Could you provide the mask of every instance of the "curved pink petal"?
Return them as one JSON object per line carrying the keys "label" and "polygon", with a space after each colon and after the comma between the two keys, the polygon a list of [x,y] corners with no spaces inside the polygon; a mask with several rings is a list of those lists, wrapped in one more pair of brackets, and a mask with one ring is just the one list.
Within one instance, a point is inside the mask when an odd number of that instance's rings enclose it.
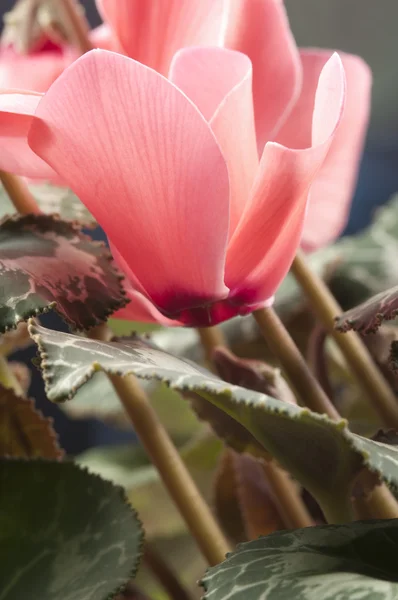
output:
{"label": "curved pink petal", "polygon": [[149,66],[166,75],[172,58],[175,52],[181,48],[196,45],[216,45],[221,43],[224,31],[225,9],[225,0],[97,0],[97,6],[104,20],[111,26],[120,42],[120,46],[127,55]]}
{"label": "curved pink petal", "polygon": [[0,51],[0,89],[8,89],[12,88],[17,89],[31,90],[39,92],[45,92],[52,83],[62,72],[67,65],[65,58],[62,53],[54,51],[40,52],[29,55],[22,55],[18,54],[9,48],[2,48]]}
{"label": "curved pink petal", "polygon": [[154,303],[166,313],[173,314],[193,304],[224,297],[228,291],[223,281],[229,214],[229,188],[227,167],[211,129],[195,106],[174,85],[154,71],[122,55],[100,50],[94,50],[77,60],[53,85],[40,103],[37,113],[41,120],[34,123],[29,138],[32,149],[53,167],[76,193],[101,225]]}
{"label": "curved pink petal", "polygon": [[17,91],[9,91],[0,92],[0,170],[7,171],[15,174],[33,178],[48,179],[53,179],[57,177],[52,168],[48,165],[32,151],[28,144],[28,134],[38,105],[42,97],[41,93]]}
{"label": "curved pink petal", "polygon": [[252,199],[239,226],[235,232],[228,249],[225,281],[228,286],[238,294],[246,295],[252,304],[272,296],[288,270],[300,241],[309,190],[326,157],[333,140],[337,134],[344,106],[345,88],[344,70],[340,59],[336,53],[325,66],[319,79],[313,115],[312,147],[299,150],[289,149],[276,143],[267,143],[261,160],[259,173],[254,187]]}
{"label": "curved pink petal", "polygon": [[243,213],[244,208],[249,198],[258,165],[258,159],[254,121],[252,94],[252,70],[250,60],[244,55],[238,52],[219,48],[192,48],[182,50],[174,57],[170,71],[170,78],[196,105],[209,122],[224,155],[228,168],[230,180],[230,237],[235,229]]}
{"label": "curved pink petal", "polygon": [[265,143],[271,139],[291,110],[300,92],[301,84],[301,67],[298,51],[290,29],[285,9],[281,0],[229,0],[230,13],[225,41],[225,46],[242,52],[248,55],[252,62],[253,68],[253,90],[257,137],[259,152],[263,150]]}
{"label": "curved pink petal", "polygon": [[[325,161],[311,188],[308,210],[305,221],[302,240],[303,249],[312,251],[333,241],[339,236],[346,223],[355,186],[369,118],[372,75],[369,68],[363,60],[356,56],[341,53],[347,81],[346,103],[342,120]],[[285,128],[285,138],[290,130],[291,142],[295,142],[294,114],[299,121],[301,114],[304,121],[312,109],[314,93],[316,88],[315,82],[322,68],[331,55],[331,51],[315,50],[306,50],[301,53],[304,72],[304,83],[303,96],[298,102]]]}
{"label": "curved pink petal", "polygon": [[126,306],[112,315],[112,318],[122,320],[143,322],[150,323],[157,323],[166,326],[181,326],[182,324],[178,321],[169,319],[160,313],[155,307],[147,298],[137,291],[127,282],[125,282],[124,286],[127,296],[130,301]]}

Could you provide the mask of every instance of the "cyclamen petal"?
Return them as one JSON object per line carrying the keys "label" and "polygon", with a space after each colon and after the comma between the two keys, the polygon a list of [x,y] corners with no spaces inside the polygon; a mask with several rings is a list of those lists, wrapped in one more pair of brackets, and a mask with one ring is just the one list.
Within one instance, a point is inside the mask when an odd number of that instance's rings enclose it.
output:
{"label": "cyclamen petal", "polygon": [[30,147],[58,172],[85,204],[106,232],[155,305],[161,307],[166,316],[172,316],[184,309],[209,303],[227,296],[228,290],[224,284],[224,269],[229,220],[229,187],[227,166],[213,133],[198,109],[173,84],[151,69],[126,57],[111,52],[95,50],[80,58],[55,82],[40,103],[29,137]]}
{"label": "cyclamen petal", "polygon": [[252,68],[249,58],[238,52],[217,48],[194,48],[181,51],[174,57],[170,72],[170,78],[198,107],[209,122],[223,153],[228,166],[230,181],[230,227],[229,234],[231,237],[240,220],[251,192],[259,162],[258,159],[252,97]]}
{"label": "cyclamen petal", "polygon": [[258,148],[260,155],[266,142],[272,139],[292,109],[300,93],[302,77],[300,60],[297,47],[294,40],[282,0],[229,0],[229,11],[226,35],[224,43],[225,47],[237,50],[249,56],[253,66],[253,92]]}
{"label": "cyclamen petal", "polygon": [[97,6],[103,18],[113,29],[119,41],[121,50],[127,55],[155,69],[162,74],[167,74],[173,56],[180,48],[197,45],[212,45],[221,44],[225,14],[225,0],[123,0],[97,0]]}
{"label": "cyclamen petal", "polygon": [[312,146],[306,149],[290,149],[275,143],[266,143],[251,201],[247,206],[245,214],[228,247],[226,273],[226,283],[231,290],[231,295],[253,303],[265,300],[273,295],[290,267],[301,238],[309,190],[319,171],[338,132],[343,112],[345,97],[345,80],[344,69],[339,56],[335,53],[322,70],[319,80],[314,103],[312,134]]}
{"label": "cyclamen petal", "polygon": [[57,176],[51,167],[37,156],[31,149],[28,144],[27,136],[34,118],[36,109],[42,97],[42,94],[31,92],[25,92],[17,90],[5,90],[0,93],[0,170],[7,171],[15,174],[33,178],[47,179],[54,180]]}

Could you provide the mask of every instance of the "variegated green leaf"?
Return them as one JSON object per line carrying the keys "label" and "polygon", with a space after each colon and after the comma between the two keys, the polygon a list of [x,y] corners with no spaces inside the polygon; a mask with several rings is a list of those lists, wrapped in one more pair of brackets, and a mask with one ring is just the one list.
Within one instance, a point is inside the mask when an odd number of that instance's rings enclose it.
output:
{"label": "variegated green leaf", "polygon": [[[350,432],[345,421],[336,422],[308,410],[238,386],[226,383],[211,373],[193,363],[170,355],[137,337],[115,342],[103,343],[53,331],[31,324],[30,331],[40,350],[47,394],[52,401],[60,401],[73,397],[79,387],[100,370],[124,375],[131,373],[143,378],[154,378],[167,382],[170,387],[200,398],[203,405],[212,406],[229,416],[231,423],[240,425],[231,433],[229,420],[224,421],[225,431],[216,432],[224,437],[243,435],[252,437],[253,442],[275,456],[283,467],[293,474],[318,500],[327,514],[337,502],[336,489],[341,493],[340,501],[348,501],[353,479],[364,464],[398,489],[398,449],[363,438]],[[244,438],[245,448],[248,449],[248,439]]]}
{"label": "variegated green leaf", "polygon": [[224,562],[208,570],[201,583],[205,590],[204,600],[315,600],[392,600],[398,597],[398,584],[396,564],[398,545],[398,519],[350,523],[350,525],[326,526],[278,532],[248,543],[241,544],[235,552],[228,555]]}
{"label": "variegated green leaf", "polygon": [[126,303],[121,284],[121,277],[113,267],[109,253],[102,244],[92,241],[81,233],[79,226],[51,216],[39,215],[30,215],[22,217],[14,217],[4,220],[0,225],[0,332],[15,328],[19,322],[53,308],[73,327],[79,329],[86,329],[102,322],[114,311]]}
{"label": "variegated green leaf", "polygon": [[126,501],[123,490],[80,468],[72,463],[12,460],[0,459],[0,588],[0,600],[26,599],[56,600],[109,600],[114,597],[133,575],[137,569],[142,541],[142,529],[137,517]]}

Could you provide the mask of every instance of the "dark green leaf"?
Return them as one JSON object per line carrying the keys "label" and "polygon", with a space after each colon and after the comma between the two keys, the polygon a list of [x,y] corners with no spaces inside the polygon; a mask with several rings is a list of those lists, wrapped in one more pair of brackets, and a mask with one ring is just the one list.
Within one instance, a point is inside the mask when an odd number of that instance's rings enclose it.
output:
{"label": "dark green leaf", "polygon": [[277,532],[257,540],[243,544],[222,563],[208,570],[201,583],[205,590],[204,600],[292,600],[355,600],[392,600],[398,597],[398,577],[396,563],[398,544],[398,520],[379,520],[336,526],[325,526],[288,531]]}
{"label": "dark green leaf", "polygon": [[[263,448],[277,458],[281,465],[315,496],[326,513],[336,502],[336,489],[348,499],[353,479],[364,465],[398,488],[398,449],[363,438],[350,432],[345,421],[336,422],[308,410],[247,389],[229,384],[193,363],[177,358],[158,349],[137,337],[117,342],[103,343],[45,329],[31,324],[30,331],[40,349],[47,394],[51,400],[58,401],[73,397],[77,389],[99,370],[122,374],[133,373],[142,378],[153,378],[165,381],[172,387],[185,393],[196,394],[227,414],[232,422],[238,421],[245,436],[249,433],[258,448]],[[232,434],[227,420],[223,437],[227,438]],[[247,450],[248,442],[246,437],[243,441]],[[239,435],[239,430],[234,430],[232,435]]]}
{"label": "dark green leaf", "polygon": [[336,329],[342,332],[346,332],[350,330],[354,330],[365,334],[374,333],[377,331],[383,321],[395,318],[398,313],[398,286],[375,295],[362,304],[347,311],[340,316],[336,318]]}
{"label": "dark green leaf", "polygon": [[0,224],[0,272],[2,284],[0,290],[0,332],[14,328],[22,321],[53,308],[73,327],[79,329],[87,329],[104,321],[108,315],[126,303],[121,285],[121,277],[114,269],[109,253],[102,244],[92,241],[81,233],[79,226],[72,223],[64,222],[53,216],[29,216],[8,218]]}
{"label": "dark green leaf", "polygon": [[123,490],[70,463],[10,460],[0,459],[0,600],[32,599],[43,600],[109,600],[114,597],[133,575],[137,569],[142,541],[142,529],[136,516],[125,500]]}

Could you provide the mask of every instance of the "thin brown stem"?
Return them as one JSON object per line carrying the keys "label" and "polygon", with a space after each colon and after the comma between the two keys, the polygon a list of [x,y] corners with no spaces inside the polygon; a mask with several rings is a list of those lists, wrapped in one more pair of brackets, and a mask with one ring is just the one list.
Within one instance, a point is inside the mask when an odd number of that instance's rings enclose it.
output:
{"label": "thin brown stem", "polygon": [[[124,407],[143,446],[150,457],[171,497],[174,501],[192,534],[210,565],[218,564],[224,560],[226,554],[229,550],[228,544],[210,509],[204,500],[168,434],[151,405],[148,397],[135,376],[131,375],[123,377],[109,374],[108,376],[114,387]],[[112,333],[108,326],[104,324],[91,330],[88,334],[90,338],[108,341],[112,338]]]}
{"label": "thin brown stem", "polygon": [[145,547],[143,559],[172,600],[192,600],[191,595],[183,586],[173,571],[172,571],[167,563],[151,543],[147,543]]}
{"label": "thin brown stem", "polygon": [[87,21],[85,18],[83,13],[79,11],[75,0],[58,0],[63,11],[64,15],[65,26],[71,33],[70,37],[74,44],[81,54],[84,54],[94,48],[89,38],[90,29]]}
{"label": "thin brown stem", "polygon": [[197,329],[198,334],[200,338],[205,354],[207,360],[211,365],[212,359],[212,354],[215,348],[222,346],[222,347],[226,347],[226,342],[223,333],[220,328],[216,326],[210,327],[202,327]]}
{"label": "thin brown stem", "polygon": [[313,526],[314,522],[301,497],[296,486],[287,473],[274,463],[270,461],[264,461],[263,466],[268,481],[277,501],[277,509],[286,527],[294,529]]}
{"label": "thin brown stem", "polygon": [[127,413],[140,440],[158,471],[165,485],[210,565],[214,565],[223,561],[230,548],[208,506],[203,499],[186,467],[151,405],[145,392],[133,376],[121,377],[117,375],[108,375]]}
{"label": "thin brown stem", "polygon": [[366,520],[374,518],[376,513],[378,519],[389,519],[398,518],[398,505],[395,498],[388,488],[384,485],[380,486],[376,486],[374,490],[370,492],[370,494],[359,497],[353,499],[353,507],[356,520]]}
{"label": "thin brown stem", "polygon": [[279,318],[273,309],[269,307],[259,309],[253,313],[267,344],[274,355],[280,362],[289,379],[296,390],[303,403],[315,412],[328,415],[332,419],[337,420],[340,418],[337,411],[312,373],[300,352]]}
{"label": "thin brown stem", "polygon": [[16,175],[2,171],[0,171],[0,180],[14,205],[18,213],[25,215],[33,213],[35,214],[39,214],[40,210],[37,203],[24,181]]}
{"label": "thin brown stem", "polygon": [[343,311],[323,281],[309,267],[303,253],[299,251],[292,265],[292,272],[307,296],[317,316],[326,329],[337,343],[352,371],[358,384],[365,395],[370,400],[387,427],[398,429],[398,404],[394,393],[377,367],[359,336],[354,332],[340,333],[334,328],[335,318]]}

